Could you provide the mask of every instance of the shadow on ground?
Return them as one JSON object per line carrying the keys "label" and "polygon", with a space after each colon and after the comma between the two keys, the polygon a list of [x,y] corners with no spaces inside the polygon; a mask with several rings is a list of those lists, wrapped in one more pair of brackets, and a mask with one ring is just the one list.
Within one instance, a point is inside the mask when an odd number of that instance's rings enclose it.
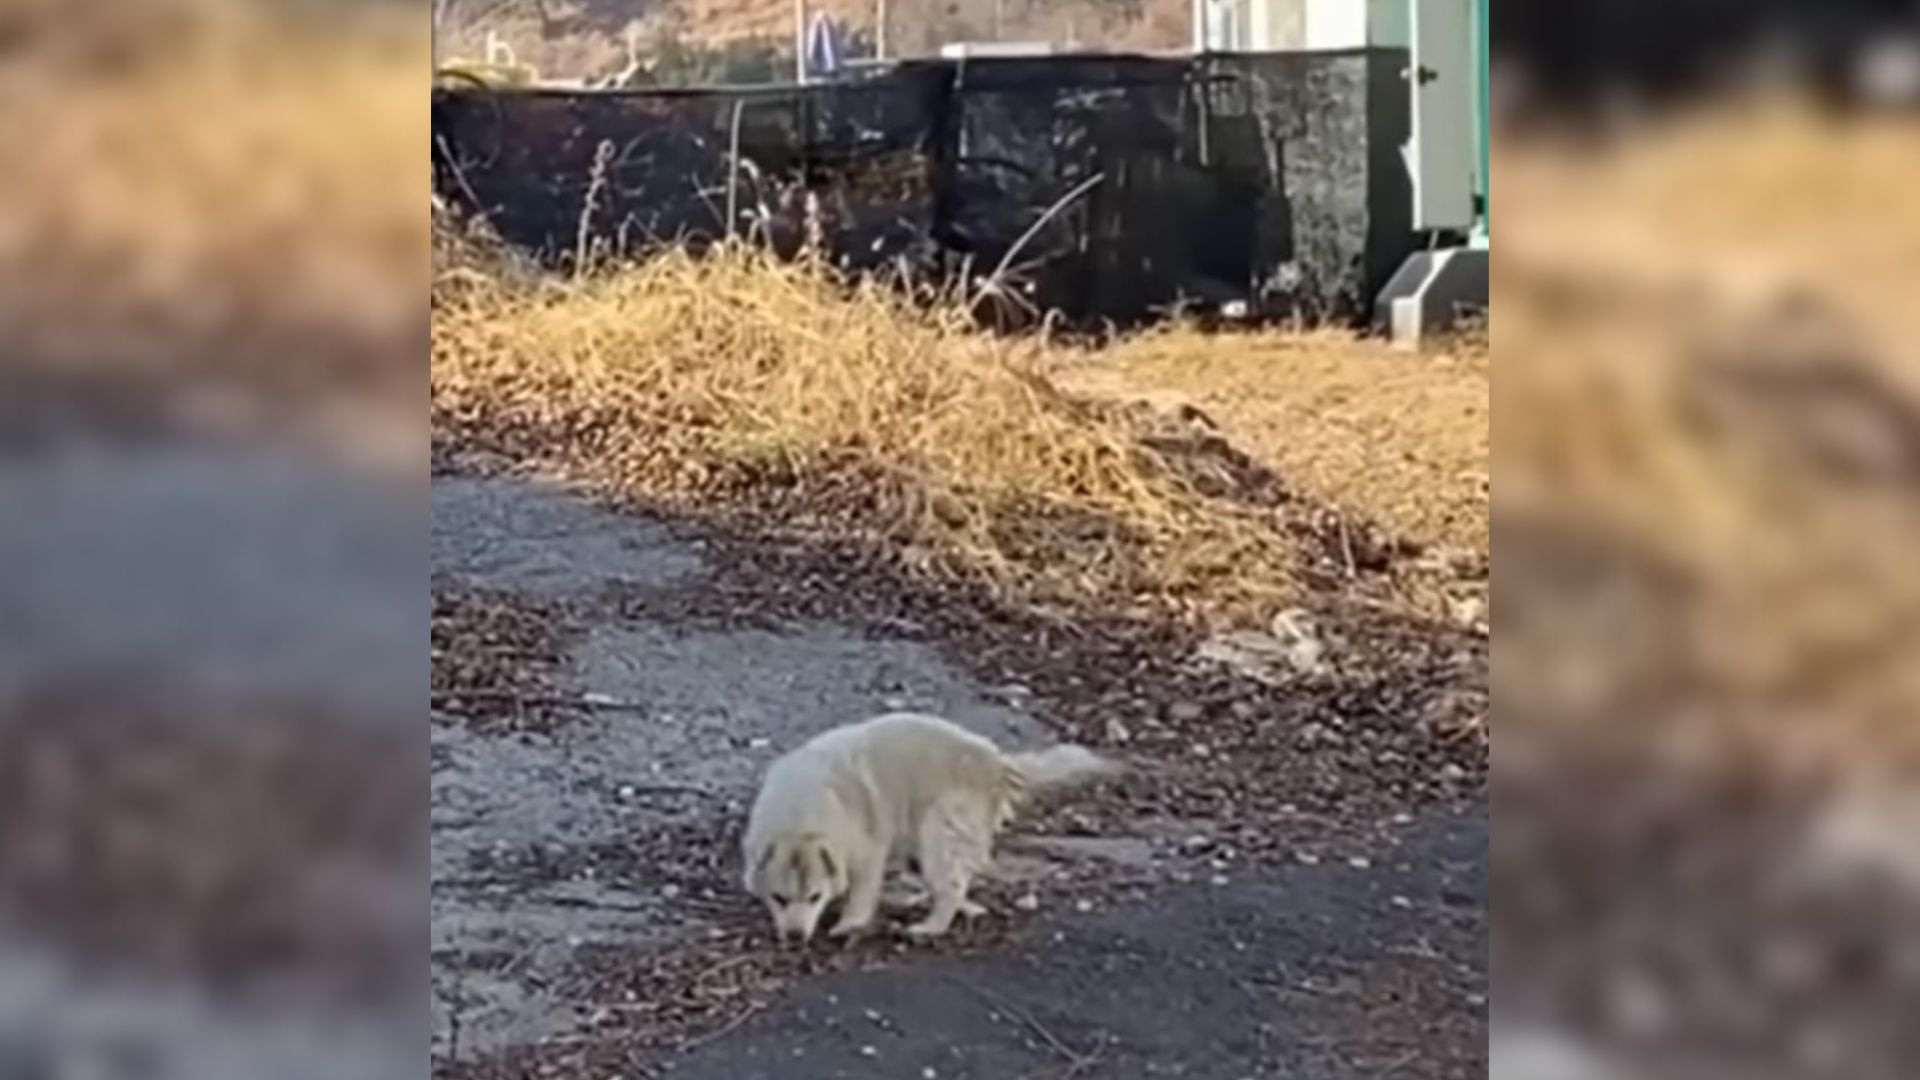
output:
{"label": "shadow on ground", "polygon": [[806,984],[766,1011],[672,1063],[664,1074],[684,1080],[739,1080],[1048,1077],[1454,1077],[1485,1075],[1485,815],[1476,813],[1423,826],[1381,865],[1298,866],[1260,872],[1242,880],[1161,889],[1114,909],[1044,918],[1005,948],[969,956],[929,958],[898,968],[830,977]]}

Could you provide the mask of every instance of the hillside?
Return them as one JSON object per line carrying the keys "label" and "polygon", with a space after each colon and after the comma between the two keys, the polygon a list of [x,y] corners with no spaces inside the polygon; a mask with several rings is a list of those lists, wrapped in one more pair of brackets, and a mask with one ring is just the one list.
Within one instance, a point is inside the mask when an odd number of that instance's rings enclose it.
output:
{"label": "hillside", "polygon": [[[444,56],[481,56],[489,32],[511,47],[516,57],[553,76],[595,75],[618,70],[627,62],[626,37],[631,33],[645,53],[666,40],[709,47],[749,41],[784,44],[793,32],[795,11],[791,0],[453,0],[442,25]],[[996,40],[1069,42],[1118,50],[1179,48],[1188,38],[1188,5],[1182,0],[890,0],[889,52],[894,55],[933,54],[943,42]],[[877,19],[877,0],[808,0],[808,10],[832,14],[860,39],[871,40]]]}

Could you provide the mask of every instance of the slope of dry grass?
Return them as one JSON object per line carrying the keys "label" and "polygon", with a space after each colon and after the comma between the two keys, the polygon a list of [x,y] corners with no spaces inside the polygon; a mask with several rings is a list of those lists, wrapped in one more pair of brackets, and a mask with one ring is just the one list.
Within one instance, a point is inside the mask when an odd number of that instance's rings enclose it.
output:
{"label": "slope of dry grass", "polygon": [[[1833,123],[1780,103],[1689,118],[1604,152],[1532,144],[1501,149],[1503,248],[1495,266],[1501,369],[1496,385],[1501,519],[1557,529],[1638,553],[1668,582],[1653,589],[1639,631],[1607,630],[1604,615],[1627,589],[1580,594],[1518,577],[1502,605],[1538,609],[1532,630],[1585,625],[1599,636],[1569,649],[1569,685],[1590,686],[1619,656],[1658,639],[1662,679],[1715,690],[1715,708],[1756,718],[1777,746],[1822,742],[1920,750],[1920,678],[1911,658],[1920,652],[1920,382],[1912,298],[1920,292],[1920,206],[1911,179],[1920,167],[1920,144],[1901,122]],[[1509,671],[1532,676],[1550,671],[1554,648],[1516,622]],[[1612,679],[1629,698],[1650,691],[1647,671]]]}
{"label": "slope of dry grass", "polygon": [[469,278],[439,303],[433,325],[432,398],[436,433],[549,464],[640,499],[747,505],[790,523],[882,543],[924,571],[974,577],[1040,600],[1099,599],[1131,604],[1171,600],[1221,610],[1266,609],[1296,594],[1299,585],[1285,509],[1260,504],[1259,485],[1208,487],[1186,463],[1143,448],[1147,419],[1070,400],[1045,378],[1046,345],[979,335],[955,308],[915,309],[881,284],[844,289],[810,264],[784,265],[744,249],[701,260],[675,254],[574,282],[488,288]]}
{"label": "slope of dry grass", "polygon": [[1338,332],[1213,335],[1174,329],[1122,342],[1117,348],[1063,364],[1057,373],[1067,387],[1105,397],[1200,409],[1234,441],[1274,467],[1305,495],[1380,523],[1398,536],[1465,554],[1488,552],[1490,357],[1484,341],[1465,340],[1419,355],[1396,351],[1381,341]]}
{"label": "slope of dry grass", "polygon": [[276,339],[346,337],[386,341],[418,333],[427,290],[421,254],[428,237],[419,197],[426,180],[424,86],[429,51],[424,19],[369,14],[325,18],[210,0],[146,0],[93,20],[58,12],[38,21],[22,15],[33,48],[20,53],[0,78],[0,107],[12,152],[0,174],[0,327],[15,346],[89,363],[106,357],[199,361],[233,341],[269,333]]}

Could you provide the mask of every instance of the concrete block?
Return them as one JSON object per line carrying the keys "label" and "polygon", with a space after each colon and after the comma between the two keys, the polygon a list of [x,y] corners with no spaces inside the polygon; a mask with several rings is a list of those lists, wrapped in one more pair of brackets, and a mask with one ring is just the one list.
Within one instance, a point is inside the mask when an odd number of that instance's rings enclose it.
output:
{"label": "concrete block", "polygon": [[1409,256],[1380,292],[1375,305],[1375,326],[1387,331],[1395,344],[1405,348],[1417,347],[1427,336],[1455,327],[1465,318],[1485,311],[1489,305],[1490,247],[1451,247],[1417,252]]}

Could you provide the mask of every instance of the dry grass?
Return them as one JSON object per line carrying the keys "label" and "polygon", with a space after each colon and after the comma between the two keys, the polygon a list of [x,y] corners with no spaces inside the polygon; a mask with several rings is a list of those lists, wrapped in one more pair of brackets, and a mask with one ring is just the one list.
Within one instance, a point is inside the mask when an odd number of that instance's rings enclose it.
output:
{"label": "dry grass", "polygon": [[[886,286],[847,287],[816,267],[777,264],[740,249],[704,261],[676,255],[567,282],[539,281],[447,227],[437,234],[432,389],[435,431],[442,440],[489,445],[640,500],[755,508],[764,518],[876,543],[925,572],[983,580],[1041,602],[1098,600],[1260,617],[1303,597],[1312,562],[1349,537],[1322,509],[1379,523],[1392,537],[1484,559],[1487,547],[1487,359],[1485,346],[1412,359],[1344,336],[1276,332],[1220,338],[1183,330],[1153,333],[1095,352],[979,334],[956,304],[911,308]],[[1255,470],[1199,427],[1168,441],[1165,419],[1131,405],[1163,388],[1183,391],[1224,428],[1229,441],[1277,468],[1294,503],[1272,506]],[[702,33],[746,26],[751,3],[704,5]],[[1345,552],[1348,576],[1367,572],[1368,553]],[[1435,596],[1398,595],[1431,612]]]}
{"label": "dry grass", "polygon": [[[1493,284],[1500,310],[1499,445],[1502,516],[1557,522],[1593,536],[1606,535],[1668,568],[1685,587],[1665,590],[1661,631],[1681,637],[1688,680],[1719,689],[1720,705],[1769,720],[1793,715],[1800,723],[1764,727],[1781,744],[1859,739],[1920,750],[1920,676],[1911,660],[1920,650],[1920,396],[1911,298],[1920,292],[1920,216],[1910,179],[1920,167],[1920,143],[1899,123],[1832,124],[1779,104],[1693,118],[1602,154],[1546,145],[1501,149],[1505,237]],[[1580,621],[1598,611],[1555,593],[1541,600],[1555,621]],[[1578,660],[1591,670],[1637,635],[1617,631]],[[1542,670],[1517,635],[1511,671]]]}
{"label": "dry grass", "polygon": [[1484,555],[1489,550],[1488,507],[1490,496],[1490,357],[1484,340],[1464,340],[1418,355],[1395,351],[1383,342],[1340,332],[1250,334],[1224,337],[1177,329],[1122,342],[1118,347],[1062,366],[1058,375],[1067,387],[1118,399],[1143,399],[1164,407],[1196,407],[1221,426],[1231,439],[1274,467],[1302,494],[1382,524],[1396,535],[1431,546]]}
{"label": "dry grass", "polygon": [[1098,599],[1132,605],[1162,600],[1226,611],[1268,608],[1295,594],[1294,557],[1279,512],[1203,493],[1166,459],[1142,449],[1145,421],[1117,410],[1079,404],[1056,390],[1043,373],[1050,352],[1035,340],[998,339],[979,334],[956,307],[916,308],[881,284],[844,288],[816,265],[782,264],[743,248],[702,259],[676,254],[567,283],[485,287],[468,275],[436,308],[433,329],[432,398],[436,431],[541,461],[619,492],[650,500],[735,502],[803,526],[880,543],[922,571],[988,581],[1041,602]]}
{"label": "dry grass", "polygon": [[[420,254],[428,238],[418,199],[426,181],[424,92],[429,48],[424,20],[378,14],[301,16],[283,8],[200,0],[143,0],[90,18],[50,7],[43,18],[21,15],[31,47],[14,55],[0,83],[0,108],[13,151],[0,179],[0,325],[14,344],[77,359],[202,351],[253,333],[391,339],[418,333],[427,284]],[[281,356],[255,356],[252,363],[283,363]]]}

